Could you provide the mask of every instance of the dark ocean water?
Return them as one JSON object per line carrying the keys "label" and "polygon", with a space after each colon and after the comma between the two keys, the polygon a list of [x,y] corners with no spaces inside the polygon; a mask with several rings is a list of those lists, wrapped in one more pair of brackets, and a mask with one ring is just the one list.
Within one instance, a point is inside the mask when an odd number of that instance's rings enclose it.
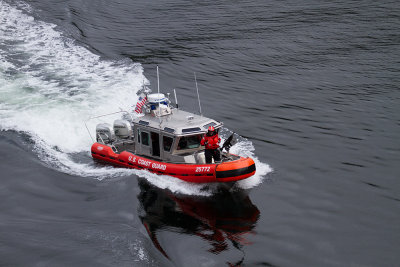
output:
{"label": "dark ocean water", "polygon": [[[399,266],[400,258],[400,6],[397,1],[214,1],[41,0],[22,1],[0,0],[0,201],[0,266],[350,266]],[[235,131],[242,137],[234,149],[238,153],[256,158],[258,172],[255,178],[234,192],[216,193],[206,187],[195,186],[144,172],[111,168],[94,163],[89,155],[90,141],[83,122],[91,116],[115,111],[135,104],[136,92],[144,81],[156,89],[156,65],[160,67],[161,88],[169,92],[176,87],[181,108],[198,113],[193,71],[197,76],[204,114],[224,122],[226,131]]]}

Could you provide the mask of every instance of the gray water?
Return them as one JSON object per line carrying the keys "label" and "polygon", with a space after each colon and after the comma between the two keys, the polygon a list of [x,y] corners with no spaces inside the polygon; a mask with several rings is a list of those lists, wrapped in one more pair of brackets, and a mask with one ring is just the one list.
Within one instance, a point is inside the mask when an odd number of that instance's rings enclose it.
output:
{"label": "gray water", "polygon": [[[400,5],[395,1],[181,1],[72,0],[56,1],[22,1],[0,0],[0,171],[0,265],[9,266],[398,266],[400,241],[400,140],[400,14]],[[203,114],[225,122],[224,138],[232,130],[242,137],[234,149],[237,153],[257,159],[257,176],[233,192],[218,193],[206,187],[182,183],[170,177],[159,177],[143,171],[123,170],[93,163],[89,153],[91,142],[83,123],[90,116],[115,111],[135,104],[137,91],[144,81],[156,90],[156,65],[160,68],[161,89],[170,92],[176,89],[181,108],[198,113],[193,71],[197,74]]]}

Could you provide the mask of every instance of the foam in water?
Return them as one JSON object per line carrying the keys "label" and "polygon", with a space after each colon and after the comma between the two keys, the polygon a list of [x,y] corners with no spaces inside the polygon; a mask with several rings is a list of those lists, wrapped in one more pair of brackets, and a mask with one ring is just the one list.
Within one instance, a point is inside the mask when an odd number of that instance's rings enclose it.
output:
{"label": "foam in water", "polygon": [[[201,185],[191,185],[172,177],[156,175],[143,171],[106,167],[99,167],[94,164],[85,164],[74,161],[73,155],[77,153],[88,153],[92,142],[84,125],[84,120],[94,115],[104,114],[120,110],[132,110],[132,106],[137,100],[136,92],[143,84],[148,82],[144,75],[142,66],[128,61],[111,61],[103,60],[84,47],[78,45],[70,38],[66,37],[55,29],[56,25],[36,20],[29,14],[30,8],[25,4],[22,11],[0,0],[0,129],[20,131],[29,134],[34,141],[37,153],[46,164],[66,173],[82,176],[92,176],[100,179],[110,177],[134,174],[144,177],[157,186],[186,194],[209,195]],[[254,177],[240,183],[240,187],[249,188],[258,184],[267,173],[271,171],[268,165],[260,162],[255,157],[257,173]],[[233,146],[232,151],[240,155],[254,157],[252,143],[245,140]],[[88,126],[92,131],[98,121],[92,121]],[[107,117],[108,123],[113,117]]]}
{"label": "foam in water", "polygon": [[238,143],[233,146],[230,151],[235,154],[245,157],[250,157],[254,160],[256,167],[256,174],[253,176],[244,180],[239,181],[237,184],[238,187],[244,189],[249,189],[256,186],[261,183],[268,173],[273,171],[271,167],[267,164],[261,162],[254,154],[254,149],[255,151],[253,144],[249,140],[245,139],[241,139]]}
{"label": "foam in water", "polygon": [[[87,165],[74,162],[71,157],[71,153],[87,152],[91,145],[91,140],[84,126],[84,120],[94,115],[118,111],[120,107],[125,110],[131,109],[137,98],[136,93],[146,79],[143,75],[143,70],[140,64],[136,64],[126,61],[110,61],[102,60],[97,56],[84,47],[76,45],[73,40],[65,37],[54,29],[55,25],[39,21],[20,10],[0,1],[0,126],[2,130],[14,130],[28,133],[36,143],[37,150],[42,159],[52,166],[56,166],[63,171],[77,175],[102,177],[102,173],[109,175],[115,173],[127,173],[113,168],[94,168]],[[92,130],[98,121],[94,121],[90,126]],[[30,10],[25,5],[24,10]]]}

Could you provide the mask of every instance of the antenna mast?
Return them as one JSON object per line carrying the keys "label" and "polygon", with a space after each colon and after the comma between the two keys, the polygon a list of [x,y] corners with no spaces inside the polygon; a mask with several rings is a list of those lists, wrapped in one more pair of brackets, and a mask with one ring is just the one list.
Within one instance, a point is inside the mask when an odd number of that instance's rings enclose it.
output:
{"label": "antenna mast", "polygon": [[[157,64],[157,74],[158,90],[158,98],[160,98],[160,94],[159,79],[159,69]],[[159,116],[160,118],[161,116],[160,101],[160,99],[158,99]]]}
{"label": "antenna mast", "polygon": [[174,93],[175,99],[176,107],[178,110],[178,103],[177,98],[176,91],[174,88]]}
{"label": "antenna mast", "polygon": [[195,81],[196,87],[198,100],[199,106],[200,114],[202,117],[202,113],[200,100],[198,87],[197,82],[196,74],[194,71]]}

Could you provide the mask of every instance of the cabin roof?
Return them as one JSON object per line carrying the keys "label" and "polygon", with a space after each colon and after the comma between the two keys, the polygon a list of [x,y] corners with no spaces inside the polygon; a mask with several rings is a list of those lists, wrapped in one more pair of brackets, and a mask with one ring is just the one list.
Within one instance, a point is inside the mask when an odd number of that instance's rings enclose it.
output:
{"label": "cabin roof", "polygon": [[199,133],[203,133],[207,132],[208,127],[212,125],[217,128],[222,127],[222,123],[210,118],[202,116],[185,111],[177,109],[172,109],[172,114],[167,115],[159,117],[153,116],[150,114],[146,114],[143,116],[133,118],[133,122],[137,124],[160,130],[164,132],[169,133],[175,135],[187,135]]}

